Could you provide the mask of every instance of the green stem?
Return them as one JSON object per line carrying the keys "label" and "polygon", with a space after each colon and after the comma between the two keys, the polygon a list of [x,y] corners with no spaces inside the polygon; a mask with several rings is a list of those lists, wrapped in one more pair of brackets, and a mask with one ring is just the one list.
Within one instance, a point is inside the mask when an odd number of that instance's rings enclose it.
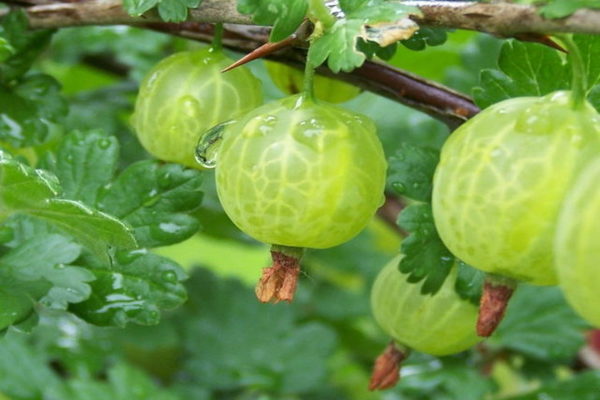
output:
{"label": "green stem", "polygon": [[567,48],[572,68],[572,104],[573,108],[579,108],[584,104],[588,87],[587,84],[587,79],[586,72],[580,50],[573,40],[571,34],[558,35],[558,36]]}
{"label": "green stem", "polygon": [[330,12],[328,8],[324,4],[323,0],[309,0],[309,15],[311,19],[315,19],[321,22],[326,29],[330,28],[336,21],[336,19]]}
{"label": "green stem", "polygon": [[[303,98],[314,102],[314,82],[315,68],[311,65],[309,61],[310,57],[307,57],[307,60],[305,64],[304,76],[303,85],[303,92],[302,94]],[[309,51],[310,53],[310,48]]]}
{"label": "green stem", "polygon": [[211,46],[213,50],[221,51],[222,47],[222,42],[223,34],[224,30],[223,23],[217,23],[215,24],[213,40]]}

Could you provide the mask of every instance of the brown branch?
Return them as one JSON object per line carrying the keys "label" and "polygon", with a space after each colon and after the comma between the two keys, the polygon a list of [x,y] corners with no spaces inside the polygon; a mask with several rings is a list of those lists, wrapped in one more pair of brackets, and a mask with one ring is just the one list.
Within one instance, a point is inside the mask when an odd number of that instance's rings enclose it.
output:
{"label": "brown branch", "polygon": [[[537,6],[515,4],[508,2],[480,3],[469,1],[460,2],[452,1],[405,1],[404,4],[417,6],[422,14],[411,18],[420,25],[459,29],[466,29],[489,33],[503,37],[511,37],[519,33],[541,33],[548,34],[560,32],[591,33],[600,34],[600,10],[580,9],[569,17],[558,19],[546,19],[539,15]],[[155,10],[138,17],[129,16],[123,9],[120,0],[87,0],[87,1],[43,3],[28,8],[31,26],[35,28],[53,28],[69,26],[123,24],[133,25],[150,22],[161,22]],[[251,18],[236,11],[236,0],[204,0],[199,8],[190,10],[189,20],[199,22],[220,22],[236,24],[251,24]]]}

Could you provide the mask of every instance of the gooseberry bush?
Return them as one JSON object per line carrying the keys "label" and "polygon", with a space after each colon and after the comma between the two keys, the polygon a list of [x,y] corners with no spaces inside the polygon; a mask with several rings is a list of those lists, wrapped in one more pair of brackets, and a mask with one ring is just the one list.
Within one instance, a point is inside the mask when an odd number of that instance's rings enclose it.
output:
{"label": "gooseberry bush", "polygon": [[58,1],[0,1],[0,400],[56,399],[407,400],[596,400],[600,398],[600,185],[600,2],[587,0],[463,2],[368,0],[184,0]]}

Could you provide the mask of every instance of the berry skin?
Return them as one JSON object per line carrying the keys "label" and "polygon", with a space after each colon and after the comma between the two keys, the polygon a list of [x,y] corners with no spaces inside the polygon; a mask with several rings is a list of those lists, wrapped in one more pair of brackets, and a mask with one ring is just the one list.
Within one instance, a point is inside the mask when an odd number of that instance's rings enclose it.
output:
{"label": "berry skin", "polygon": [[435,172],[432,202],[435,222],[440,236],[446,245],[455,255],[476,268],[492,273],[541,285],[548,285],[557,283],[552,246],[559,209],[568,190],[582,167],[600,151],[600,120],[595,110],[587,103],[577,110],[572,107],[570,92],[556,92],[543,97],[515,98],[498,103],[485,110],[457,129],[446,142],[442,150],[440,162]]}
{"label": "berry skin", "polygon": [[[340,103],[348,101],[358,96],[361,92],[360,88],[331,78],[319,75],[315,75],[314,80],[314,94],[317,99],[333,103]],[[272,80],[279,89],[289,95],[297,94],[301,92],[303,88],[304,74],[303,72],[294,68],[281,63],[266,61],[265,64],[267,71]]]}
{"label": "berry skin", "polygon": [[352,238],[364,228],[383,201],[386,164],[382,147],[376,134],[375,126],[368,118],[329,104],[307,100],[300,96],[292,96],[256,109],[226,128],[216,162],[216,178],[218,194],[224,209],[234,223],[243,231],[261,242],[293,247],[325,248],[340,244]]}
{"label": "berry skin", "polygon": [[397,269],[402,256],[398,256],[388,263],[381,271],[376,279],[371,292],[371,305],[373,314],[380,327],[402,347],[408,347],[421,352],[440,356],[461,352],[471,347],[480,340],[475,332],[478,308],[469,302],[460,298],[455,292],[456,268],[453,269],[438,292],[432,296],[420,294],[421,283],[407,283],[407,276]]}
{"label": "berry skin", "polygon": [[560,285],[570,305],[585,319],[596,327],[600,327],[600,264],[600,246],[598,242],[600,235],[600,159],[597,158],[594,162],[587,166],[571,189],[562,208],[559,219],[555,244],[556,256],[556,263]]}
{"label": "berry skin", "polygon": [[227,120],[236,118],[262,104],[261,82],[245,67],[240,67],[226,73],[219,72],[234,61],[219,51],[208,48],[204,49],[177,53],[163,60],[153,68],[143,80],[137,98],[132,122],[143,147],[155,157],[165,161],[176,162],[195,168],[201,168],[194,158],[195,148],[200,137],[210,128]]}

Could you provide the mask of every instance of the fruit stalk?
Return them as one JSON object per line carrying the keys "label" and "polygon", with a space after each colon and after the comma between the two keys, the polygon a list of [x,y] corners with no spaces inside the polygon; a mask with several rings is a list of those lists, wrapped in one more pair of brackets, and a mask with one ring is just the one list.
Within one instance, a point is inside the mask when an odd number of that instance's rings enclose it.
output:
{"label": "fruit stalk", "polygon": [[408,356],[408,350],[405,348],[401,348],[392,340],[381,354],[377,358],[374,365],[369,385],[369,390],[384,390],[395,386],[400,378],[400,370],[402,361]]}
{"label": "fruit stalk", "polygon": [[574,109],[581,108],[585,102],[586,94],[588,88],[587,81],[586,72],[581,54],[579,48],[572,38],[572,35],[567,34],[558,36],[564,44],[568,51],[568,56],[570,60],[572,68],[572,80],[571,89],[573,94],[572,103]]}
{"label": "fruit stalk", "polygon": [[482,296],[480,302],[479,314],[477,322],[477,334],[482,337],[490,337],[503,318],[508,303],[516,287],[516,281],[512,279],[495,275],[488,274],[484,283]]}
{"label": "fruit stalk", "polygon": [[255,289],[256,297],[263,303],[271,302],[276,303],[283,301],[292,302],[297,284],[297,280],[300,270],[300,262],[304,249],[291,247],[273,245],[271,248],[271,254],[273,263],[270,267],[264,268],[261,278]]}

